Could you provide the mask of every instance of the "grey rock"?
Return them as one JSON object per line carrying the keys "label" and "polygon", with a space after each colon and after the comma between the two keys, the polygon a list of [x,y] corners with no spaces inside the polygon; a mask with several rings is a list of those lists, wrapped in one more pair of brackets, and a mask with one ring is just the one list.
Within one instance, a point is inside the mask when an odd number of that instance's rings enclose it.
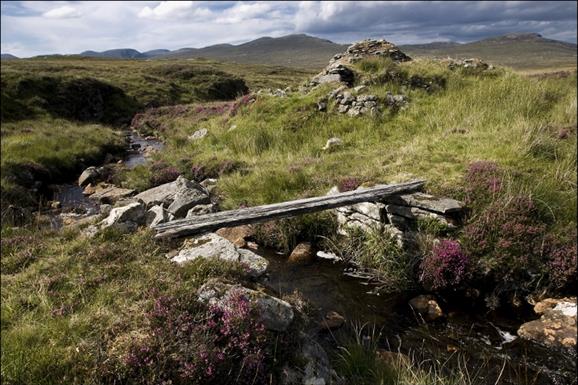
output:
{"label": "grey rock", "polygon": [[328,139],[325,146],[321,149],[326,150],[330,150],[343,145],[343,141],[339,138],[335,137]]}
{"label": "grey rock", "polygon": [[327,109],[327,102],[325,101],[320,101],[317,103],[317,107],[318,111],[325,112]]}
{"label": "grey rock", "polygon": [[97,181],[100,175],[96,167],[89,167],[83,171],[80,176],[78,180],[78,185],[82,187],[89,184]]}
{"label": "grey rock", "polygon": [[103,218],[108,216],[113,207],[112,205],[108,204],[101,204],[99,210],[100,214]]}
{"label": "grey rock", "polygon": [[114,203],[120,199],[128,197],[134,193],[134,190],[121,188],[114,186],[109,186],[98,190],[90,196],[90,199],[96,200],[102,203]]}
{"label": "grey rock", "polygon": [[200,191],[203,191],[203,187],[193,181],[188,180],[182,176],[179,176],[175,181],[164,184],[142,192],[133,197],[140,200],[141,200],[149,207],[157,205],[163,205],[163,207],[168,207],[174,200],[176,194],[181,191],[192,189]]}
{"label": "grey rock", "polygon": [[215,205],[213,204],[207,204],[205,205],[197,205],[190,209],[187,213],[185,218],[190,218],[195,216],[207,214],[215,212]]}
{"label": "grey rock", "polygon": [[169,215],[168,211],[164,209],[161,205],[156,205],[149,209],[146,213],[145,220],[145,224],[151,228],[159,224],[167,222],[169,219]]}
{"label": "grey rock", "polygon": [[363,85],[355,86],[353,90],[358,93],[367,90],[367,87]]}
{"label": "grey rock", "polygon": [[177,218],[181,218],[185,216],[190,209],[197,205],[206,204],[210,203],[210,199],[205,189],[197,184],[191,188],[181,189],[175,194],[173,202],[169,205],[168,210],[171,213]]}
{"label": "grey rock", "polygon": [[347,105],[339,105],[338,110],[339,113],[345,113],[349,110],[349,106]]}
{"label": "grey rock", "polygon": [[247,269],[247,274],[253,277],[257,277],[263,274],[266,270],[269,262],[264,258],[248,250],[240,249],[235,246],[232,242],[214,233],[209,233],[204,235],[193,238],[187,241],[188,243],[181,249],[177,255],[171,258],[172,261],[181,264],[198,258],[217,259],[234,262],[242,263]]}
{"label": "grey rock", "polygon": [[431,195],[423,193],[414,193],[412,194],[393,196],[386,199],[386,203],[392,203],[398,205],[415,207],[434,212],[442,214],[451,214],[463,212],[464,206],[463,202],[448,198],[437,198]]}
{"label": "grey rock", "polygon": [[123,230],[131,230],[136,227],[136,225],[143,223],[145,218],[145,207],[143,203],[139,202],[135,202],[125,206],[112,209],[108,217],[101,222],[101,227],[104,228],[115,226]]}
{"label": "grey rock", "polygon": [[204,128],[203,128],[196,131],[191,135],[188,138],[191,140],[198,140],[203,138],[208,134],[208,130]]}

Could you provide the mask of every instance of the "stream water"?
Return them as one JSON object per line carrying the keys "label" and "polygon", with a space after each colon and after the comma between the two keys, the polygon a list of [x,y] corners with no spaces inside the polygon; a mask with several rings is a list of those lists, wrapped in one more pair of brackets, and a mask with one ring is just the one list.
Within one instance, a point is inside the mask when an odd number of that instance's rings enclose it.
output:
{"label": "stream water", "polygon": [[[83,189],[75,183],[69,183],[52,186],[53,193],[52,200],[61,202],[62,212],[96,213],[99,207],[98,203],[83,194]],[[151,150],[160,150],[165,146],[162,142],[156,139],[144,138],[134,131],[127,134],[127,146],[126,155],[123,161],[124,167],[131,169],[146,163],[148,160],[145,154]]]}
{"label": "stream water", "polygon": [[[437,360],[448,370],[463,370],[467,367],[474,384],[504,384],[565,385],[576,384],[576,356],[544,348],[534,343],[517,338],[516,332],[521,323],[514,315],[487,314],[483,309],[464,309],[468,306],[441,304],[448,315],[445,319],[427,324],[415,316],[407,303],[410,298],[409,294],[379,295],[372,294],[372,287],[363,281],[343,274],[347,265],[321,259],[309,266],[288,264],[284,256],[266,250],[259,253],[269,260],[267,287],[282,295],[298,291],[317,311],[319,317],[330,311],[336,311],[354,324],[375,324],[382,334],[380,344],[384,349],[403,352],[422,362]],[[327,345],[335,345],[334,334],[326,333]]]}

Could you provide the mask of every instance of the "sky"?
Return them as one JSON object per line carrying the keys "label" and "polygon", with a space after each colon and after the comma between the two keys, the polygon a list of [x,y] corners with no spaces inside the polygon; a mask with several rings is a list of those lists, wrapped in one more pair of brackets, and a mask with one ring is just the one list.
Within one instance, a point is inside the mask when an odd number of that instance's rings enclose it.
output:
{"label": "sky", "polygon": [[349,43],[366,38],[383,38],[397,44],[411,44],[435,41],[449,41],[466,42],[513,32],[535,32],[545,37],[575,43],[577,38],[576,1],[465,1],[461,2],[379,1],[364,2],[342,1],[261,2],[247,1],[162,1],[99,2],[83,1],[1,1],[1,51],[21,57],[55,53],[68,54],[91,50],[99,51],[117,48],[133,48],[142,52],[159,48],[176,49],[186,47],[196,48],[223,43],[239,44],[264,36],[277,37],[297,33],[303,33],[341,43]]}

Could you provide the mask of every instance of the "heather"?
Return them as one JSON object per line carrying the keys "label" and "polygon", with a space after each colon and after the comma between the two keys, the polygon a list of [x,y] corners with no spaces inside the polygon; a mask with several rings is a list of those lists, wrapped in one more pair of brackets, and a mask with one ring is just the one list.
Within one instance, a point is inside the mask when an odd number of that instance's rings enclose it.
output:
{"label": "heather", "polygon": [[429,290],[437,290],[451,288],[456,286],[463,282],[467,277],[470,262],[469,257],[465,255],[459,243],[452,240],[443,239],[437,244],[433,248],[430,254],[424,256],[420,266],[421,270],[420,280]]}

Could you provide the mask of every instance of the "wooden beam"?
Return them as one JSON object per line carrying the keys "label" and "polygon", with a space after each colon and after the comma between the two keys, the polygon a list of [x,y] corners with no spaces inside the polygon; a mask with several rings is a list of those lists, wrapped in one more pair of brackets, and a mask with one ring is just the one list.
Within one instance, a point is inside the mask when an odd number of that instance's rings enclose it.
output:
{"label": "wooden beam", "polygon": [[246,224],[264,222],[269,220],[283,218],[335,208],[365,202],[379,201],[388,196],[407,193],[420,190],[426,181],[418,180],[410,182],[388,185],[381,185],[361,190],[356,190],[318,197],[309,198],[266,205],[238,209],[196,216],[192,218],[181,219],[157,225],[153,228],[157,233],[155,238],[175,238],[212,231],[224,227],[231,227]]}

